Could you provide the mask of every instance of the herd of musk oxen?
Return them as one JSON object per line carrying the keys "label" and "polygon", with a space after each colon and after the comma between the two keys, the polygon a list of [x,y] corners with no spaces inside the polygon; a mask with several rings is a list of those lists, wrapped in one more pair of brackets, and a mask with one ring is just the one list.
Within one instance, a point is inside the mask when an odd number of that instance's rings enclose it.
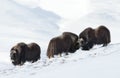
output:
{"label": "herd of musk oxen", "polygon": [[[59,36],[55,37],[51,39],[48,45],[47,52],[48,53],[46,53],[49,59],[54,57],[54,55],[60,55],[60,57],[62,53],[66,53],[64,54],[68,55],[68,53],[72,53],[77,52],[75,51],[79,49],[86,50],[90,50],[94,45],[98,44],[102,44],[103,46],[107,46],[111,41],[110,33],[109,29],[102,25],[98,27],[99,28],[94,29],[90,27],[87,28],[80,33],[79,36],[71,32],[64,32]],[[10,57],[13,65],[23,65],[26,61],[34,63],[35,62],[41,58],[41,50],[39,45],[35,43],[25,44],[27,43],[21,42],[17,44],[11,48],[10,53]]]}

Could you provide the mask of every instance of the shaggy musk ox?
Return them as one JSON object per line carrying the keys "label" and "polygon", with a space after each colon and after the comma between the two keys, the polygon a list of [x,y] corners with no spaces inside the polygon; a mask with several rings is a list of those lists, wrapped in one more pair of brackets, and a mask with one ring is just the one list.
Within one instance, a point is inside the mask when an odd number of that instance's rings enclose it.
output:
{"label": "shaggy musk ox", "polygon": [[90,28],[92,27],[87,28],[83,31],[80,33],[78,41],[79,45],[79,47],[83,48],[81,49],[84,50],[88,50],[92,48],[95,44],[103,44],[103,46],[107,46],[107,44],[111,42],[110,33],[110,31],[104,26],[99,26],[98,28],[94,29]]}
{"label": "shaggy musk ox", "polygon": [[78,37],[78,36],[70,32],[63,32],[63,34],[62,35],[51,39],[49,43],[47,51],[47,56],[50,58],[55,56],[53,55],[57,55],[60,54],[60,57],[63,52],[66,53],[67,56],[68,52],[71,52],[72,53],[76,51],[77,50],[75,46],[76,41],[77,43]]}
{"label": "shaggy musk ox", "polygon": [[38,45],[35,43],[26,44],[22,42],[20,43],[19,43],[13,47],[12,48],[10,51],[10,56],[13,64],[16,65],[22,65],[27,61],[29,61],[33,63],[34,62],[38,60],[39,58],[40,60],[40,56],[41,50],[39,46],[40,45]]}

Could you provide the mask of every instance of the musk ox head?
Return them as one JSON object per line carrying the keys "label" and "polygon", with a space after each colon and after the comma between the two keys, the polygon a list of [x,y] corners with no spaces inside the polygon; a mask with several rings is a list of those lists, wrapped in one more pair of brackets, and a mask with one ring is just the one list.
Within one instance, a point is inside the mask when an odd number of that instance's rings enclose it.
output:
{"label": "musk ox head", "polygon": [[10,57],[13,64],[14,65],[23,65],[25,61],[25,53],[27,46],[25,43],[18,43],[16,46],[12,47],[11,51],[10,49]]}
{"label": "musk ox head", "polygon": [[87,28],[80,33],[78,41],[79,45],[79,47],[83,48],[81,49],[84,50],[88,50],[93,47],[94,44],[96,40],[95,35],[95,30],[90,27]]}
{"label": "musk ox head", "polygon": [[78,35],[74,34],[76,33],[68,32],[63,32],[62,36],[63,34],[65,37],[65,35],[70,37],[71,41],[72,39],[72,44],[70,49],[69,50],[70,53],[74,53],[75,51],[79,49],[77,45]]}
{"label": "musk ox head", "polygon": [[85,41],[87,40],[83,38],[79,38],[76,44],[76,48],[78,48],[79,50],[79,48],[87,45],[88,43],[88,41]]}
{"label": "musk ox head", "polygon": [[20,54],[17,49],[12,48],[11,51],[10,55],[12,63],[15,65],[19,65],[20,63]]}
{"label": "musk ox head", "polygon": [[79,45],[82,46],[84,46],[88,43],[86,39],[82,38],[81,38],[77,41],[79,41]]}

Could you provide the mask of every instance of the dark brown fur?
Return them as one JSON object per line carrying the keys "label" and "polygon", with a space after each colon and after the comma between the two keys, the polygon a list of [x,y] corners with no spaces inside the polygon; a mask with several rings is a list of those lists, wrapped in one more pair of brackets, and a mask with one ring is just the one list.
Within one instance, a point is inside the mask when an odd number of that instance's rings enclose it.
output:
{"label": "dark brown fur", "polygon": [[111,42],[110,31],[104,26],[99,26],[99,27],[95,29],[95,34],[96,40],[97,38],[96,44],[103,44],[103,46],[107,46],[107,44]]}
{"label": "dark brown fur", "polygon": [[26,56],[25,57],[27,61],[35,62],[39,59],[40,59],[41,50],[39,45],[35,43],[31,43],[27,45],[28,47],[28,52],[26,52]]}
{"label": "dark brown fur", "polygon": [[38,45],[35,43],[28,44],[28,45],[22,42],[20,43],[19,43],[13,47],[12,48],[10,51],[10,56],[13,64],[16,65],[22,65],[27,61],[35,62],[36,61],[39,59],[40,59],[40,55],[41,51],[39,45]]}
{"label": "dark brown fur", "polygon": [[51,39],[49,43],[47,51],[47,56],[50,58],[55,56],[53,55],[58,55],[58,53],[61,57],[61,55],[64,51],[67,55],[69,51],[69,49],[70,49],[72,44],[72,40],[70,36],[66,35],[62,35]]}
{"label": "dark brown fur", "polygon": [[80,48],[81,46],[83,50],[88,50],[92,48],[95,44],[103,44],[103,46],[107,46],[107,44],[111,42],[110,33],[110,31],[104,26],[99,26],[98,28],[94,29],[90,28],[92,27],[87,28],[83,31],[80,33],[78,41],[80,45]]}
{"label": "dark brown fur", "polygon": [[63,32],[62,36],[63,34],[65,36],[66,35],[70,36],[70,37],[72,40],[72,45],[70,49],[69,50],[70,53],[74,53],[77,49],[79,49],[76,44],[78,40],[78,36],[74,33],[70,32]]}

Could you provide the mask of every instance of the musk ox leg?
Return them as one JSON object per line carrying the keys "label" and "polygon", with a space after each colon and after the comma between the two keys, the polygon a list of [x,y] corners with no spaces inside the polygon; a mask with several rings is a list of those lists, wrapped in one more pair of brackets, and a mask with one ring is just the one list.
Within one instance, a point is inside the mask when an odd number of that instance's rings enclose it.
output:
{"label": "musk ox leg", "polygon": [[41,56],[40,58],[40,54],[38,54],[35,60],[35,61],[40,60]]}
{"label": "musk ox leg", "polygon": [[31,62],[33,63],[37,61],[38,60],[32,60]]}
{"label": "musk ox leg", "polygon": [[108,45],[110,42],[110,38],[106,38],[106,40],[104,40],[103,47]]}
{"label": "musk ox leg", "polygon": [[88,45],[90,49],[92,48],[94,44],[92,43],[94,42],[89,42]]}
{"label": "musk ox leg", "polygon": [[68,52],[66,52],[65,55],[68,55]]}
{"label": "musk ox leg", "polygon": [[54,55],[50,56],[48,56],[49,60],[51,58],[54,58]]}
{"label": "musk ox leg", "polygon": [[94,46],[93,42],[88,42],[86,45],[82,46],[82,50],[89,50]]}
{"label": "musk ox leg", "polygon": [[21,62],[20,65],[21,66],[26,62]]}
{"label": "musk ox leg", "polygon": [[48,49],[47,54],[47,55],[49,59],[53,57],[54,59],[54,55],[53,51],[55,50],[51,49]]}
{"label": "musk ox leg", "polygon": [[106,43],[102,45],[104,46],[103,47],[107,46],[109,44]]}
{"label": "musk ox leg", "polygon": [[82,46],[82,50],[89,50],[88,46]]}
{"label": "musk ox leg", "polygon": [[32,60],[32,64],[33,63],[37,61],[41,59],[39,58],[35,58],[37,59]]}
{"label": "musk ox leg", "polygon": [[78,46],[76,45],[73,47],[71,47],[69,52],[72,53],[74,53],[78,48]]}
{"label": "musk ox leg", "polygon": [[62,57],[62,53],[59,53],[59,56]]}
{"label": "musk ox leg", "polygon": [[48,57],[50,60],[50,58],[54,58],[54,54],[50,55]]}

